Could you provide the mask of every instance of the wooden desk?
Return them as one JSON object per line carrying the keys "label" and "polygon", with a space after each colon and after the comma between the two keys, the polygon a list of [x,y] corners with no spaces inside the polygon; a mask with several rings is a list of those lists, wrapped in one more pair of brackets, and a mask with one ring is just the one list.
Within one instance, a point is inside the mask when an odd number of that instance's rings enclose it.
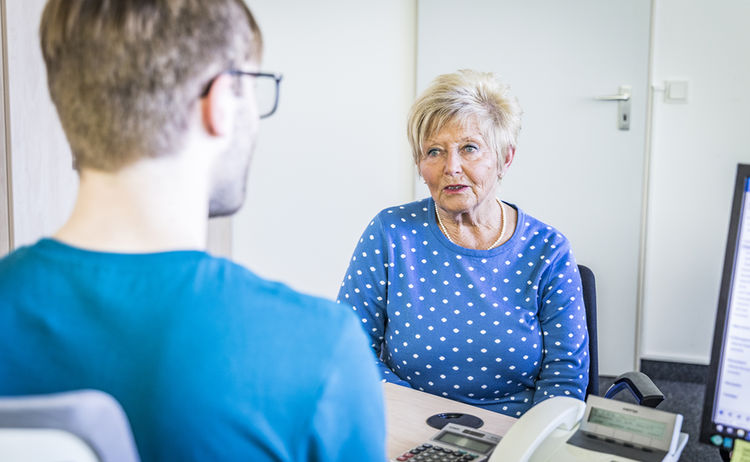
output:
{"label": "wooden desk", "polygon": [[471,414],[482,419],[485,423],[480,429],[503,436],[517,419],[451,400],[390,383],[384,383],[384,393],[386,409],[387,441],[387,454],[389,458],[394,458],[411,449],[425,442],[438,431],[426,424],[426,419],[435,414],[443,412],[457,412]]}

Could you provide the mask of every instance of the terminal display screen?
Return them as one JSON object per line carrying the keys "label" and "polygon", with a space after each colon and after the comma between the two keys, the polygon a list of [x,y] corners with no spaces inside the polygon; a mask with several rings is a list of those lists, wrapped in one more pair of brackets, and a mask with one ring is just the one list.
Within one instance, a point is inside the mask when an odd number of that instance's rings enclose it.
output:
{"label": "terminal display screen", "polygon": [[750,440],[750,164],[739,164],[737,170],[718,304],[713,341],[711,360],[701,423],[700,441],[728,451],[732,449],[735,439]]}
{"label": "terminal display screen", "polygon": [[436,438],[436,440],[445,443],[479,453],[486,454],[490,452],[495,446],[494,444],[467,437],[453,432],[444,432]]}
{"label": "terminal display screen", "polygon": [[637,416],[624,414],[604,409],[593,407],[588,418],[589,423],[596,424],[620,430],[626,431],[633,434],[656,439],[660,439],[664,438],[667,427],[666,423]]}
{"label": "terminal display screen", "polygon": [[723,425],[730,428],[741,429],[750,427],[750,177],[745,180],[738,230],[738,238],[736,246],[736,257],[732,274],[731,285],[726,320],[726,331],[719,369],[716,397],[713,418],[714,423]]}

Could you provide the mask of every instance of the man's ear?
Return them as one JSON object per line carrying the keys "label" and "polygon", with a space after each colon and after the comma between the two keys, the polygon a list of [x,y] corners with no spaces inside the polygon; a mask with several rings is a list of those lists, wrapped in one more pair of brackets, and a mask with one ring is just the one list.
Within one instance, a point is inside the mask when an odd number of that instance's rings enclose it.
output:
{"label": "man's ear", "polygon": [[207,132],[213,136],[224,136],[230,134],[234,125],[236,97],[233,87],[232,75],[222,74],[217,77],[212,83],[208,92],[201,100],[202,121]]}

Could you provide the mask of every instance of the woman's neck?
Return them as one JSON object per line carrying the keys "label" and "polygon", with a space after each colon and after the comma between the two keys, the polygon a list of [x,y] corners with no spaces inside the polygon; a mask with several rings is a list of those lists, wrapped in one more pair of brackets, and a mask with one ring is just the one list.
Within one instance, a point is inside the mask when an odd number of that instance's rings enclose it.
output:
{"label": "woman's neck", "polygon": [[473,213],[467,212],[452,214],[445,211],[435,204],[438,222],[441,230],[452,243],[467,248],[485,250],[499,246],[510,238],[515,227],[516,217],[516,212],[513,208],[502,203],[499,199],[491,200],[488,205]]}

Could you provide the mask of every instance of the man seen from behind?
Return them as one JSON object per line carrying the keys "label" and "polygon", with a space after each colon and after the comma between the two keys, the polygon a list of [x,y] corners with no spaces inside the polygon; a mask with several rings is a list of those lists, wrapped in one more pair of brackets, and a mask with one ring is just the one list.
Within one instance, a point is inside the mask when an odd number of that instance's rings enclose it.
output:
{"label": "man seen from behind", "polygon": [[383,461],[385,436],[382,392],[368,343],[355,316],[331,302],[297,293],[281,284],[267,281],[231,261],[209,255],[204,251],[208,217],[233,214],[244,201],[246,178],[260,117],[275,109],[258,105],[279,96],[255,94],[263,87],[278,92],[278,77],[261,74],[261,33],[243,0],[49,0],[43,14],[40,31],[50,93],[69,143],[80,182],[75,206],[68,221],[51,237],[15,251],[0,261],[0,396],[33,395],[80,389],[98,389],[113,395],[125,409],[142,461]]}

